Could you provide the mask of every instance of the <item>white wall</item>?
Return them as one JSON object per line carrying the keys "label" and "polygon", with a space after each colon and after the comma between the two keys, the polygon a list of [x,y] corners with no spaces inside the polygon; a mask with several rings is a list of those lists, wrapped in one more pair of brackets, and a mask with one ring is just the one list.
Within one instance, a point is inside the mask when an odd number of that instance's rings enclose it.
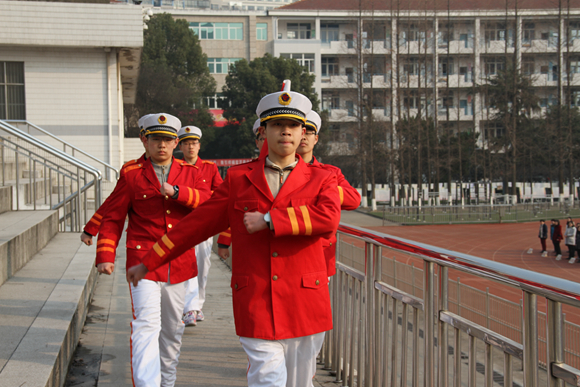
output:
{"label": "white wall", "polygon": [[112,161],[113,167],[119,167],[118,119],[119,115],[117,99],[116,65],[111,66],[111,89],[112,159],[109,160],[108,129],[107,78],[107,54],[103,48],[66,48],[12,47],[5,46],[0,49],[0,61],[15,61],[24,62],[26,104],[26,117],[28,121],[43,128],[106,162]]}

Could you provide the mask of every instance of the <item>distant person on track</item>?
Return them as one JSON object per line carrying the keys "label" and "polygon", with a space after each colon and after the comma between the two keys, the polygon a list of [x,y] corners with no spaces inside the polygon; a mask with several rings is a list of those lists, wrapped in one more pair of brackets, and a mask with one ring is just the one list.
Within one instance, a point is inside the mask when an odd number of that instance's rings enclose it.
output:
{"label": "distant person on track", "polygon": [[578,262],[580,262],[580,222],[576,224],[576,231],[577,229],[576,236],[576,250],[578,257],[579,258],[575,261]]}
{"label": "distant person on track", "polygon": [[543,257],[547,257],[547,252],[546,241],[548,237],[548,229],[544,219],[540,220],[540,225],[539,232],[538,236],[540,240],[542,248],[541,252],[541,256]]}
{"label": "distant person on track", "polygon": [[561,260],[562,256],[561,252],[560,243],[563,239],[562,230],[559,220],[555,219],[552,219],[551,234],[551,238],[554,248],[556,256],[556,260]]}
{"label": "distant person on track", "polygon": [[565,233],[565,243],[568,248],[569,254],[568,258],[571,265],[576,262],[575,254],[576,246],[576,236],[577,230],[575,226],[573,221],[569,221]]}

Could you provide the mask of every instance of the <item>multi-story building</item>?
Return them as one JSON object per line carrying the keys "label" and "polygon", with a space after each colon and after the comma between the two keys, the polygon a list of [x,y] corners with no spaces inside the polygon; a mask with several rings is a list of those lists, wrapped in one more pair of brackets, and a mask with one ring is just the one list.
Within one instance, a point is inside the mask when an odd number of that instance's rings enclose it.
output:
{"label": "multi-story building", "polygon": [[[485,96],[477,87],[506,67],[506,62],[515,60],[523,74],[531,75],[543,112],[560,99],[572,106],[579,106],[580,100],[580,60],[580,1],[574,0],[559,7],[555,3],[545,0],[518,2],[516,11],[511,1],[506,9],[505,1],[496,0],[479,4],[459,0],[400,3],[393,2],[333,0],[304,0],[261,13],[227,13],[173,12],[176,17],[185,17],[201,39],[203,48],[210,58],[208,65],[222,87],[228,63],[240,58],[252,59],[265,53],[296,59],[316,76],[315,88],[322,102],[322,109],[329,111],[332,139],[338,150],[347,152],[356,142],[355,130],[364,98],[372,97],[372,111],[375,120],[390,125],[407,116],[429,116],[440,125],[454,132],[472,130],[480,133],[481,145],[489,138],[504,135],[504,127],[490,122],[494,112],[488,108]],[[238,24],[243,33],[223,42],[225,34],[210,36],[210,29],[227,22]]]}

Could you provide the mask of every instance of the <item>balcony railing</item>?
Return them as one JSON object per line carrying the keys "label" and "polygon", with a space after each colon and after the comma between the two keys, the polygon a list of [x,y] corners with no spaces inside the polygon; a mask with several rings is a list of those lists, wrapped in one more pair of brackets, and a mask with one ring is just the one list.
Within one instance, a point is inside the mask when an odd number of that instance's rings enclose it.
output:
{"label": "balcony railing", "polygon": [[[341,224],[337,246],[337,273],[331,280],[330,289],[333,306],[334,329],[327,335],[321,355],[322,363],[334,373],[341,386],[458,386],[495,385],[511,386],[515,383],[528,387],[537,387],[541,378],[550,386],[580,385],[580,326],[565,321],[564,311],[580,320],[580,284],[456,252]],[[504,299],[465,285],[470,278],[472,283],[490,282],[502,295],[514,289],[522,295],[520,303]],[[450,273],[455,276],[461,274],[461,282],[449,280]],[[539,308],[539,299],[545,300]],[[473,302],[478,298],[484,302]]]}

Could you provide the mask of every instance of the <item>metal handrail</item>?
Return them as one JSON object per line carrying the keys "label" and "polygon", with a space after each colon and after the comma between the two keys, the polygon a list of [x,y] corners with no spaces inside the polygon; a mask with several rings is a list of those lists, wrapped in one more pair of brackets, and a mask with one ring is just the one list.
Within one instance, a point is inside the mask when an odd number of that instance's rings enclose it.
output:
{"label": "metal handrail", "polygon": [[22,140],[49,153],[62,160],[70,163],[88,172],[94,173],[98,176],[99,180],[102,179],[101,171],[93,166],[78,159],[73,156],[66,153],[51,145],[39,140],[33,136],[9,124],[4,120],[0,120],[0,127],[1,129]]}
{"label": "metal handrail", "polygon": [[[5,184],[5,150],[13,151],[14,157],[16,183],[15,210],[28,209],[20,205],[20,191],[30,198],[24,200],[30,200],[33,209],[37,210],[37,178],[37,164],[44,168],[44,174],[41,181],[40,193],[44,185],[44,205],[49,205],[48,209],[59,210],[61,231],[80,231],[82,226],[88,221],[87,206],[89,189],[94,187],[94,195],[95,209],[102,203],[101,171],[93,166],[66,153],[59,149],[36,138],[22,130],[0,119],[0,130],[9,137],[0,136],[2,149],[2,184]],[[23,157],[28,160],[29,178],[21,178],[19,157]],[[21,191],[20,184],[22,180],[30,184],[28,190]],[[57,188],[57,204],[53,205],[53,188]],[[10,139],[17,139],[22,142],[24,146]],[[73,190],[67,197],[66,192],[69,188]],[[84,219],[80,214],[84,213]],[[52,183],[55,178],[56,184]],[[63,197],[61,202],[61,192]]]}
{"label": "metal handrail", "polygon": [[[478,371],[484,370],[485,386],[494,386],[494,351],[502,351],[504,360],[504,385],[511,385],[516,368],[521,370],[523,386],[538,387],[540,365],[547,374],[549,386],[560,386],[564,382],[580,385],[580,370],[566,363],[563,304],[580,308],[580,284],[473,256],[341,223],[338,232],[336,275],[330,281],[334,329],[326,336],[321,358],[327,368],[335,372],[336,381],[342,381],[342,386],[387,386],[406,386],[409,377],[412,386],[441,387],[462,385],[462,378],[468,377],[467,385],[475,387]],[[520,343],[449,309],[449,268],[465,273],[498,282],[521,290],[523,302],[520,319],[522,331]],[[394,253],[413,256],[423,260],[423,298],[407,293],[396,286],[383,282],[383,262],[388,263],[387,257],[383,256],[383,247]],[[345,236],[363,242],[364,248],[352,245],[352,257],[348,258],[349,244],[342,241]],[[544,315],[538,311],[538,296],[546,297],[547,311]],[[340,261],[349,259],[364,269],[364,273]],[[477,342],[485,345],[485,354],[478,355]],[[364,252],[364,259],[355,258],[355,251]],[[539,328],[539,318],[545,319],[545,330]],[[521,361],[521,368],[512,366],[512,361]],[[467,364],[464,357],[466,344],[468,344]],[[545,339],[540,344],[540,338],[545,332]],[[544,342],[547,349],[539,351]],[[396,271],[389,274],[396,278]]]}
{"label": "metal handrail", "polygon": [[9,123],[22,123],[31,126],[35,129],[52,138],[63,144],[63,152],[67,153],[66,152],[66,148],[67,146],[72,149],[72,156],[74,157],[75,151],[78,152],[94,161],[115,172],[117,181],[119,177],[119,170],[115,168],[111,165],[103,161],[83,150],[56,136],[42,128],[26,120],[4,120],[4,122]]}

